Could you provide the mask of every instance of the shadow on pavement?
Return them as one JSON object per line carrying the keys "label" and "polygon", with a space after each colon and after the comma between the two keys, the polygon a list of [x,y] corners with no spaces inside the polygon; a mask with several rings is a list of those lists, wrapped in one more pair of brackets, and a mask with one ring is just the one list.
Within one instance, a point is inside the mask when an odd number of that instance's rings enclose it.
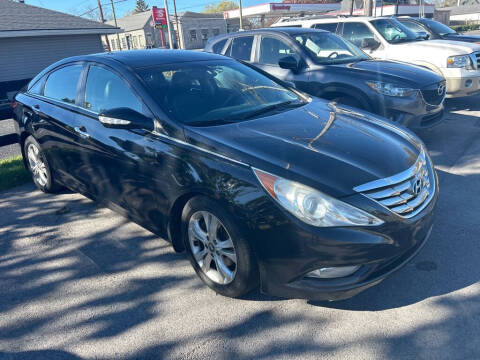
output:
{"label": "shadow on pavement", "polygon": [[[145,333],[149,341],[142,342],[142,330],[134,339],[136,348],[115,357],[121,359],[208,358],[201,348],[209,344],[219,352],[210,354],[212,358],[235,359],[318,358],[349,349],[377,349],[373,357],[394,359],[435,358],[479,358],[480,294],[439,297],[475,284],[480,280],[479,256],[480,208],[480,149],[478,118],[461,115],[421,134],[434,159],[440,179],[440,194],[435,225],[431,238],[419,255],[407,266],[380,284],[349,300],[331,303],[287,301],[253,292],[240,301],[217,297],[210,290],[202,297],[203,286],[191,270],[184,256],[167,249],[170,245],[118,216],[112,217],[107,210],[84,198],[66,193],[54,196],[32,191],[31,184],[0,195],[0,314],[14,314],[18,317],[0,319],[0,339],[16,345],[7,351],[0,347],[0,359],[81,359],[71,353],[60,350],[16,351],[41,333],[44,339],[64,331],[66,335],[55,346],[44,345],[48,348],[74,348],[88,342],[112,341],[165,317],[171,320],[159,333]],[[397,332],[370,331],[354,336],[344,337],[344,331],[351,331],[350,316],[361,328],[363,316],[375,312],[375,325],[381,325],[382,310],[390,310],[389,324],[383,326],[394,328],[403,308],[415,304],[417,312],[424,310],[424,321]],[[198,313],[210,320],[202,325],[197,319]],[[32,310],[35,303],[43,303],[42,311]],[[199,296],[186,302],[187,295],[194,292]],[[233,311],[242,313],[242,317],[228,317]],[[330,336],[324,338],[323,333],[328,327]],[[184,309],[172,314],[170,309]],[[62,318],[65,324],[55,326]],[[60,292],[66,299],[57,298]],[[428,306],[421,303],[429,299]],[[349,358],[357,358],[353,352]],[[222,322],[213,322],[220,317]]]}

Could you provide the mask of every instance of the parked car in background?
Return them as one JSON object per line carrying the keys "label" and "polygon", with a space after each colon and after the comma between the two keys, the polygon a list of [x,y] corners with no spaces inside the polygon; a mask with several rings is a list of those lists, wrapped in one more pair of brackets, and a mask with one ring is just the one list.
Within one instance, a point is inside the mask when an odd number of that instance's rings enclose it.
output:
{"label": "parked car in background", "polygon": [[409,131],[382,120],[369,113],[346,111],[324,100],[310,97],[249,66],[225,57],[201,52],[169,50],[137,50],[69,58],[51,65],[32,80],[26,90],[16,95],[15,121],[25,161],[39,190],[49,192],[65,186],[109,206],[170,241],[178,252],[185,249],[198,276],[217,293],[237,298],[260,284],[263,291],[279,296],[334,300],[349,297],[376,284],[407,262],[421,249],[431,232],[438,191],[437,178],[432,162],[422,141]]}
{"label": "parked car in background", "polygon": [[327,31],[286,27],[231,33],[210,39],[206,46],[205,51],[227,55],[250,63],[264,71],[281,79],[295,84],[297,88],[312,95],[375,113],[388,118],[393,121],[411,128],[427,127],[439,123],[443,116],[443,103],[445,96],[445,80],[436,73],[421,67],[399,62],[374,60],[354,45]]}
{"label": "parked car in background", "polygon": [[398,17],[397,20],[406,27],[417,34],[431,40],[439,39],[446,40],[458,41],[476,43],[480,43],[480,36],[476,35],[462,34],[458,33],[450,27],[435,20],[427,18],[411,17],[405,16],[407,17]]}
{"label": "parked car in background", "polygon": [[386,17],[326,17],[301,20],[294,19],[290,21],[286,19],[271,26],[298,26],[321,29],[333,32],[352,42],[374,58],[403,61],[426,67],[440,74],[446,79],[447,89],[447,97],[460,97],[473,95],[480,92],[480,71],[478,67],[478,63],[480,56],[480,45],[476,44],[446,40],[432,40],[426,41],[400,23],[396,18]]}

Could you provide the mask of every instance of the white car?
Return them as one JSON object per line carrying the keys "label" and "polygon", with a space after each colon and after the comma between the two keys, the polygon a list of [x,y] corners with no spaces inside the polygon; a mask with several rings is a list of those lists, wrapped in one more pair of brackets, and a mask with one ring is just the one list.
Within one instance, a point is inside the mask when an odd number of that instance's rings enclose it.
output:
{"label": "white car", "polygon": [[388,17],[322,17],[324,18],[283,19],[271,26],[278,27],[303,27],[323,29],[337,34],[357,45],[374,58],[407,62],[426,67],[440,74],[446,79],[447,87],[447,97],[459,97],[472,95],[480,92],[480,72],[479,68],[480,56],[480,44],[443,40],[424,40],[403,25],[394,18]]}

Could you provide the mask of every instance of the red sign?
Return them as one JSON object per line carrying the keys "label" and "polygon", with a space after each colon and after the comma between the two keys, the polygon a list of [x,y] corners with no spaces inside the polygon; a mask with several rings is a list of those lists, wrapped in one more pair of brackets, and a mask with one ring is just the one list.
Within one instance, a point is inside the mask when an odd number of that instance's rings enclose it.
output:
{"label": "red sign", "polygon": [[167,18],[165,9],[163,8],[152,7],[152,17],[155,24],[155,25],[159,25],[166,26],[167,24]]}

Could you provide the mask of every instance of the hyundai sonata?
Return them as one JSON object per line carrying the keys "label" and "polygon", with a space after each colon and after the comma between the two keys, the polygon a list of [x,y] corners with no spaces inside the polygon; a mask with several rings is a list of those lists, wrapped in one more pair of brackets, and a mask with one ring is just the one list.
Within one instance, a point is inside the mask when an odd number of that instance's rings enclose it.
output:
{"label": "hyundai sonata", "polygon": [[238,298],[259,285],[262,291],[278,296],[335,300],[349,297],[379,282],[414,256],[429,237],[438,190],[436,174],[424,144],[409,131],[377,117],[308,96],[249,66],[222,56],[198,52],[151,50],[101,54],[69,58],[51,65],[32,80],[26,90],[16,95],[14,106],[16,125],[26,164],[32,173],[35,184],[41,191],[50,192],[66,187],[103,203],[170,241],[176,251],[186,251],[197,274],[214,292]]}

